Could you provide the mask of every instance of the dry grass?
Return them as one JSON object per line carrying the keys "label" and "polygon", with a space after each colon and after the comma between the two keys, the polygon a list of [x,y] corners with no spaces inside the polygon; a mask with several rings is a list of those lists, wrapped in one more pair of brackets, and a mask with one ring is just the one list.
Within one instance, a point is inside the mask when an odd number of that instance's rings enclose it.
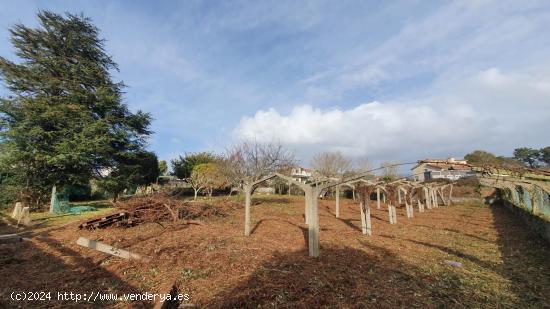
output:
{"label": "dry grass", "polygon": [[[5,278],[0,285],[0,303],[9,306],[18,305],[5,300],[13,290],[156,292],[169,281],[176,281],[181,292],[191,294],[190,302],[206,307],[387,307],[550,307],[550,246],[526,229],[525,225],[503,208],[468,204],[436,208],[420,214],[415,208],[415,218],[407,220],[404,209],[398,209],[397,225],[388,225],[386,210],[373,209],[373,237],[360,234],[359,206],[349,200],[343,200],[340,219],[334,218],[334,201],[326,200],[320,202],[321,257],[315,260],[307,256],[307,228],[303,223],[303,199],[299,197],[276,196],[255,198],[253,209],[253,234],[249,237],[243,236],[243,208],[232,210],[227,216],[203,218],[204,225],[169,225],[145,224],[126,229],[111,228],[106,230],[78,231],[77,223],[36,234],[31,242],[0,247],[0,277]],[[78,236],[85,236],[152,257],[151,264],[130,262],[79,247],[74,243]],[[102,307],[128,307],[127,303],[92,303],[84,305]],[[445,260],[461,262],[463,267],[452,267]]]}

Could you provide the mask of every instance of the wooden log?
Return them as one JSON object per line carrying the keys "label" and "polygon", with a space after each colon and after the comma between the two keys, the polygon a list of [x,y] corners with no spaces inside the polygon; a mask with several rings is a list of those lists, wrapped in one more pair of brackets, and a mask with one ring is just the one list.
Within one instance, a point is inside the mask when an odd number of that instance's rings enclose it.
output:
{"label": "wooden log", "polygon": [[99,218],[93,219],[85,222],[78,226],[81,229],[88,229],[103,228],[114,224],[121,226],[131,225],[134,223],[130,220],[128,220],[128,213],[123,212],[118,213]]}
{"label": "wooden log", "polygon": [[81,246],[96,250],[101,252],[109,254],[126,259],[130,259],[147,261],[150,259],[143,257],[138,254],[130,252],[126,250],[121,249],[99,242],[83,237],[79,237],[76,243]]}
{"label": "wooden log", "polygon": [[0,235],[0,244],[15,243],[22,242],[23,240],[23,239],[20,235],[16,234],[7,234],[5,235]]}

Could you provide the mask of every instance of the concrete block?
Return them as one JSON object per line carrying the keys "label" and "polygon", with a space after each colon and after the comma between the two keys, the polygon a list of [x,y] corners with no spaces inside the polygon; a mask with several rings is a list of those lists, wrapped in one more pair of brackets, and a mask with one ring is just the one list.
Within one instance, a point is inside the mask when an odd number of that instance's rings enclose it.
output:
{"label": "concrete block", "polygon": [[11,217],[16,220],[20,220],[19,219],[21,215],[22,209],[22,204],[21,202],[17,202],[15,205],[14,209],[12,213]]}

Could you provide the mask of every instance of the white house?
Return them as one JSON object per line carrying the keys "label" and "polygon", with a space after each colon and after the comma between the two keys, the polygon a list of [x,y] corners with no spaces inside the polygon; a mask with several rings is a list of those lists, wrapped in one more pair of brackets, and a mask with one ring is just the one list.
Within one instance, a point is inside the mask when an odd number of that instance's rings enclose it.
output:
{"label": "white house", "polygon": [[419,181],[423,181],[435,179],[444,179],[455,180],[474,175],[466,160],[458,160],[454,158],[445,159],[430,159],[420,160],[416,166],[412,168],[413,176],[414,180]]}
{"label": "white house", "polygon": [[305,182],[314,175],[312,170],[300,167],[293,167],[291,170],[290,176],[296,181],[301,182]]}

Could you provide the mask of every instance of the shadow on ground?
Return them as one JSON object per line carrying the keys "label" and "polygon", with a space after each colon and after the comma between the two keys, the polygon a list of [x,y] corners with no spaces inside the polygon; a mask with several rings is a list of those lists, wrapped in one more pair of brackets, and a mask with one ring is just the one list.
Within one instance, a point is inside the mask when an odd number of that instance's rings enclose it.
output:
{"label": "shadow on ground", "polygon": [[371,307],[398,307],[431,306],[435,304],[453,304],[453,299],[460,299],[465,291],[458,289],[442,289],[436,292],[430,286],[437,282],[438,278],[434,275],[429,275],[400,259],[386,249],[370,244],[366,241],[359,241],[366,251],[348,247],[322,247],[320,259],[309,258],[306,251],[302,251],[279,253],[256,269],[252,275],[238,285],[217,294],[206,307],[227,308],[285,307],[289,308],[348,307],[358,308]]}
{"label": "shadow on ground", "polygon": [[490,207],[494,218],[494,225],[498,235],[497,242],[502,259],[502,264],[499,268],[499,272],[513,283],[513,291],[518,301],[523,307],[544,308],[550,308],[550,244],[541,237],[529,229],[529,227],[515,214],[501,204],[497,198],[497,202]]}
{"label": "shadow on ground", "polygon": [[[102,267],[93,262],[91,258],[87,258],[51,237],[46,233],[34,236],[32,241],[25,241],[20,243],[0,245],[0,308],[49,308],[53,307],[60,308],[80,308],[84,307],[99,308],[114,306],[116,302],[96,300],[97,301],[86,301],[58,300],[58,292],[68,292],[88,294],[92,292],[113,293],[143,293],[139,289]],[[11,300],[11,292],[31,292],[37,291],[50,292],[51,299],[39,301],[17,301]],[[151,303],[139,302],[132,302],[132,308],[145,308],[152,307]]]}

